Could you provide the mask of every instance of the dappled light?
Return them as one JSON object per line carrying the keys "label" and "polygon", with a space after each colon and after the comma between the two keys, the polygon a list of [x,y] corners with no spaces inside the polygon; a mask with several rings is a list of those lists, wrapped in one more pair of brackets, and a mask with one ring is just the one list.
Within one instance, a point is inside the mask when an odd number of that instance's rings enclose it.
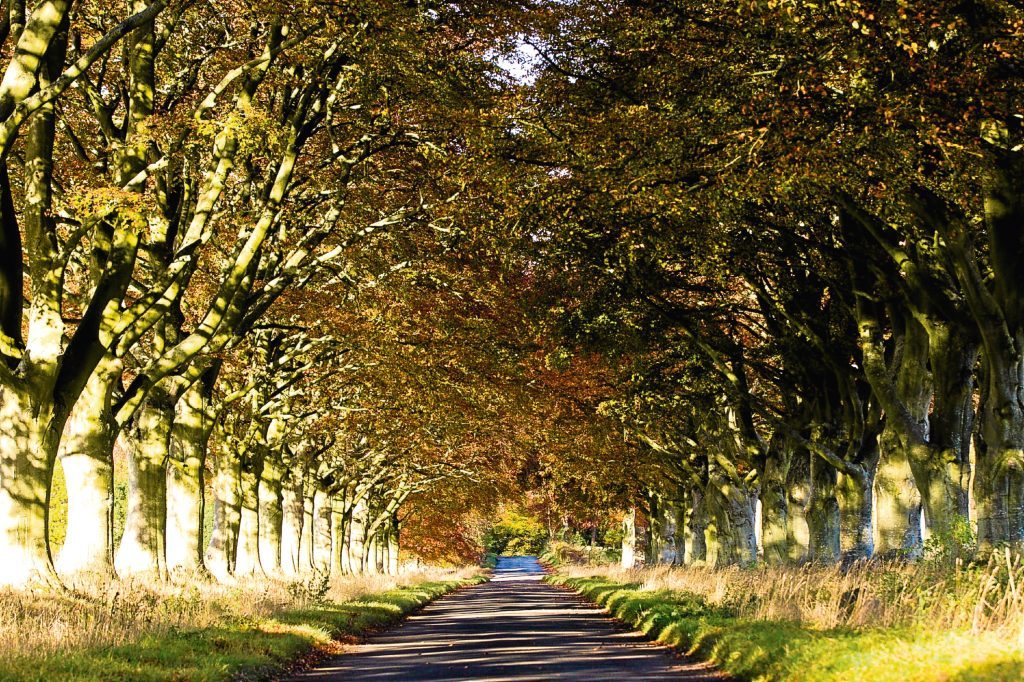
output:
{"label": "dappled light", "polygon": [[386,679],[454,680],[583,679],[589,680],[670,679],[711,681],[722,678],[703,665],[676,661],[665,648],[647,646],[640,634],[618,627],[597,608],[585,604],[568,593],[538,582],[544,573],[534,557],[500,557],[493,578],[486,585],[457,594],[429,607],[393,632],[375,639],[334,662],[303,675],[297,680]]}
{"label": "dappled light", "polygon": [[1024,679],[1024,4],[1019,0],[59,0],[5,0],[0,14],[0,678],[167,681],[273,679],[710,679],[917,682]]}

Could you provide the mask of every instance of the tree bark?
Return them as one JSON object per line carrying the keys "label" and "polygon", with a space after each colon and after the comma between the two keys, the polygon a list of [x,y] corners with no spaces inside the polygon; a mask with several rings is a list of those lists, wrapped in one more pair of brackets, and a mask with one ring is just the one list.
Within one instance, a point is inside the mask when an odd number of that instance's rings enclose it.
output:
{"label": "tree bark", "polygon": [[115,556],[115,567],[120,577],[144,575],[166,577],[167,464],[170,434],[174,416],[174,405],[170,396],[158,386],[153,391],[135,415],[125,433],[128,452],[128,505],[124,532]]}
{"label": "tree bark", "polygon": [[282,503],[283,509],[281,551],[282,573],[289,577],[296,577],[302,572],[301,549],[303,534],[303,523],[304,519],[303,508],[304,495],[303,486],[304,482],[301,470],[292,468],[282,483]]}
{"label": "tree bark", "polygon": [[312,477],[307,474],[303,489],[303,517],[300,548],[300,574],[312,573],[316,565],[314,552],[315,540],[314,491],[315,483]]}
{"label": "tree bark", "polygon": [[372,575],[378,575],[381,571],[381,567],[379,561],[379,538],[377,532],[369,535],[364,545],[364,554],[362,562],[364,567],[364,573]]}
{"label": "tree bark", "polygon": [[366,539],[365,534],[368,510],[365,499],[360,499],[355,504],[350,512],[348,552],[351,571],[357,574],[365,572],[366,568],[364,560]]}
{"label": "tree bark", "polygon": [[686,528],[685,555],[684,559],[687,564],[705,563],[707,559],[707,552],[705,531],[707,526],[703,490],[694,487],[691,492],[691,501],[689,518]]}
{"label": "tree bark", "polygon": [[743,483],[734,481],[732,475],[713,463],[709,468],[709,484],[704,493],[704,505],[707,515],[707,525],[705,532],[708,564],[712,566],[723,566],[735,564],[750,565],[756,563],[758,555],[755,517],[756,511],[756,498]]}
{"label": "tree bark", "polygon": [[871,557],[874,553],[873,520],[873,478],[874,466],[865,469],[871,474],[864,477],[856,476],[843,472],[838,473],[835,489],[838,505],[840,528],[840,547],[842,558],[847,561]]}
{"label": "tree bark", "polygon": [[[687,554],[687,548],[689,532],[688,526],[690,514],[692,513],[690,495],[686,489],[679,489],[679,496],[673,507],[674,519],[673,527],[674,531],[673,542],[675,551],[673,565],[680,566],[685,565],[690,560]],[[597,527],[595,525],[594,534],[596,542]]]}
{"label": "tree bark", "polygon": [[794,456],[786,481],[786,492],[788,505],[787,524],[787,540],[789,551],[789,561],[800,562],[808,560],[810,552],[811,536],[807,513],[811,498],[810,458],[815,456],[801,448]]}
{"label": "tree bark", "polygon": [[836,498],[837,471],[821,458],[815,456],[810,459],[810,476],[811,488],[806,513],[809,535],[809,547],[808,556],[809,560],[819,562],[834,562],[840,557],[840,532],[839,507]]}
{"label": "tree bark", "polygon": [[55,566],[62,578],[71,579],[81,576],[96,576],[103,580],[114,576],[114,549],[113,526],[114,500],[114,475],[113,454],[117,430],[112,418],[111,399],[114,386],[122,371],[121,362],[107,355],[90,377],[81,397],[76,402],[59,447],[59,454],[65,477],[68,500],[66,539]]}
{"label": "tree bark", "polygon": [[397,513],[392,514],[388,527],[388,575],[393,576],[399,575],[400,569],[400,558],[399,525],[397,517]]}
{"label": "tree bark", "polygon": [[317,486],[314,493],[313,500],[314,536],[313,540],[314,556],[314,567],[318,572],[327,574],[330,570],[332,553],[333,509],[330,496],[321,486]]}
{"label": "tree bark", "polygon": [[344,491],[331,497],[333,527],[332,534],[333,538],[331,558],[331,574],[339,576],[349,573],[349,569],[345,566],[347,524],[348,516],[344,495]]}
{"label": "tree bark", "polygon": [[950,325],[933,322],[926,325],[930,343],[929,359],[934,385],[934,394],[929,423],[929,443],[927,448],[915,447],[908,452],[911,467],[922,498],[926,533],[945,533],[960,520],[969,517],[969,486],[971,475],[970,445],[974,419],[973,398],[973,374],[979,353],[978,343],[968,338],[962,330],[952,329]]}
{"label": "tree bark", "polygon": [[50,488],[58,443],[55,427],[60,420],[54,413],[55,406],[14,387],[4,387],[0,400],[0,557],[0,586],[21,586],[35,582],[52,582],[56,576],[49,552],[48,517]]}
{"label": "tree bark", "polygon": [[790,559],[789,533],[789,503],[786,484],[792,453],[775,447],[766,459],[760,489],[763,557],[765,562],[770,565],[781,565]]}
{"label": "tree bark", "polygon": [[176,417],[171,432],[171,443],[167,474],[167,565],[170,572],[187,573],[206,570],[203,562],[204,548],[202,533],[205,508],[205,472],[207,448],[214,421],[208,416],[208,393],[210,385],[200,379],[187,389],[176,405]]}
{"label": "tree bark", "polygon": [[661,500],[659,495],[653,492],[648,492],[646,496],[647,508],[646,512],[647,522],[643,537],[644,551],[644,565],[652,566],[661,563],[663,547],[662,538],[663,525]]}
{"label": "tree bark", "polygon": [[621,549],[621,567],[629,569],[634,568],[636,564],[636,557],[635,553],[636,543],[636,512],[635,508],[630,508],[623,517],[622,526],[623,535]]}
{"label": "tree bark", "polygon": [[266,573],[260,559],[260,550],[259,546],[261,522],[259,496],[259,485],[263,467],[263,456],[256,454],[243,459],[241,469],[241,511],[234,574],[238,576],[254,576],[265,577]]}
{"label": "tree bark", "polygon": [[889,556],[896,554],[910,556],[919,553],[921,545],[920,521],[921,501],[905,451],[900,446],[900,439],[886,428],[880,439],[880,458],[874,481],[875,527],[874,538],[875,554]]}
{"label": "tree bark", "polygon": [[1024,404],[1020,396],[1024,394],[1024,358],[1004,363],[988,357],[984,377],[986,384],[983,394],[974,486],[977,520],[978,548],[983,553],[988,553],[1000,543],[1019,541],[1024,531],[1024,510],[1021,506],[1024,494],[1021,489],[1024,463]]}
{"label": "tree bark", "polygon": [[234,571],[241,516],[241,462],[235,454],[221,449],[216,458],[213,484],[214,502],[214,523],[210,539],[206,550],[205,563],[208,570],[220,581],[228,581]]}
{"label": "tree bark", "polygon": [[[75,388],[77,377],[86,378],[96,359],[87,354],[71,358],[63,340],[65,330],[61,313],[63,261],[58,252],[55,224],[51,214],[55,124],[53,102],[43,105],[32,118],[23,151],[25,174],[23,208],[24,253],[15,252],[9,259],[18,261],[16,281],[7,280],[0,330],[6,338],[21,339],[23,274],[20,264],[24,255],[31,283],[31,299],[28,312],[28,335],[16,369],[11,370],[6,356],[0,356],[7,380],[0,387],[0,557],[0,586],[21,586],[33,582],[56,583],[56,575],[49,549],[48,523],[50,490],[60,437],[71,408],[85,384]],[[57,0],[35,6],[25,23],[0,86],[0,119],[6,120],[39,83],[56,77],[62,71],[66,55],[69,2]],[[0,210],[10,214],[2,220],[18,229],[5,166],[4,195]],[[6,140],[0,161],[5,165],[12,140]]]}
{"label": "tree bark", "polygon": [[270,575],[276,575],[282,572],[283,527],[284,523],[283,502],[283,481],[285,470],[276,453],[271,453],[265,460],[259,484],[259,554],[262,567]]}

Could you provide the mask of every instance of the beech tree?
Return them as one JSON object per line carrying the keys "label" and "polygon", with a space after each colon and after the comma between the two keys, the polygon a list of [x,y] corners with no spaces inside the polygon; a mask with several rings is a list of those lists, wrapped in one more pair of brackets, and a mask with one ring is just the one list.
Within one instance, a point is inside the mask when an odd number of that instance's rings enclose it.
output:
{"label": "beech tree", "polygon": [[[1015,52],[1021,17],[1012,3],[935,4],[821,3],[630,3],[618,6],[582,2],[563,5],[540,18],[527,38],[535,55],[533,80],[521,95],[498,153],[516,167],[528,197],[518,217],[540,235],[534,252],[558,279],[573,272],[555,312],[568,343],[600,348],[621,371],[627,399],[614,412],[655,455],[695,473],[704,515],[728,512],[716,525],[747,538],[758,497],[765,527],[757,530],[765,557],[831,559],[921,549],[921,507],[927,533],[946,537],[972,513],[982,550],[1019,536],[1021,526],[1012,491],[1019,459],[1008,445],[992,461],[985,446],[988,395],[1002,395],[1005,428],[1009,384],[988,390],[989,364],[1006,353],[987,347],[979,318],[1008,321],[998,253],[1012,245],[997,232],[1013,222],[1014,112],[1020,92]],[[719,396],[693,395],[691,383],[709,372]],[[806,525],[806,548],[794,552],[790,518]],[[687,402],[700,399],[704,417],[690,418]],[[686,498],[673,481],[664,481],[662,494]],[[746,552],[729,560],[753,561],[757,551],[748,539]],[[969,492],[972,434],[977,476]],[[1012,429],[1004,428],[987,439],[1004,444]],[[992,222],[992,206],[1006,222]],[[975,427],[974,401],[982,404]]]}

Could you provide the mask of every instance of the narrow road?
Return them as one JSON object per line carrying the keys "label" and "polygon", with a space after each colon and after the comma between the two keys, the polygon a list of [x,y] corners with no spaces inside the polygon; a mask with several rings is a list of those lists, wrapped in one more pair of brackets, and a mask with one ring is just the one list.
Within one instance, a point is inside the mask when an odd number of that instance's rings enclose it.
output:
{"label": "narrow road", "polygon": [[293,679],[306,681],[411,680],[538,680],[566,679],[590,681],[665,680],[707,681],[724,679],[705,665],[675,658],[667,648],[650,644],[640,634],[626,630],[600,611],[568,592],[539,581],[544,573],[534,557],[500,558],[491,582],[459,591],[432,604],[398,628],[378,636],[322,666]]}

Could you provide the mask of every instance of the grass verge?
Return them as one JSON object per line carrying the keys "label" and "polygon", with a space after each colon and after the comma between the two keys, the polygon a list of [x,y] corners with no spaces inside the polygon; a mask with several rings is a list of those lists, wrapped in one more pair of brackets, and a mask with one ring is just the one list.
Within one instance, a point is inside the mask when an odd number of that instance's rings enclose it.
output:
{"label": "grass verge", "polygon": [[337,640],[354,640],[396,624],[406,616],[434,599],[461,587],[481,582],[486,578],[479,575],[473,577],[421,582],[355,598],[344,602],[328,601],[279,610],[270,615],[244,616],[226,615],[216,623],[199,628],[163,628],[116,646],[94,646],[64,651],[36,653],[25,651],[4,658],[0,671],[0,681],[87,680],[179,681],[262,680],[272,679],[306,656],[330,649]]}
{"label": "grass verge", "polygon": [[553,575],[546,578],[551,583],[568,587],[609,610],[614,616],[657,640],[713,663],[739,679],[761,681],[774,680],[828,682],[871,680],[875,682],[919,682],[1014,681],[1024,679],[1024,653],[1020,644],[988,632],[930,631],[924,628],[848,628],[818,629],[794,622],[738,618],[729,608],[712,606],[697,594],[667,590],[644,590],[639,583],[622,583],[603,577],[577,577]]}

